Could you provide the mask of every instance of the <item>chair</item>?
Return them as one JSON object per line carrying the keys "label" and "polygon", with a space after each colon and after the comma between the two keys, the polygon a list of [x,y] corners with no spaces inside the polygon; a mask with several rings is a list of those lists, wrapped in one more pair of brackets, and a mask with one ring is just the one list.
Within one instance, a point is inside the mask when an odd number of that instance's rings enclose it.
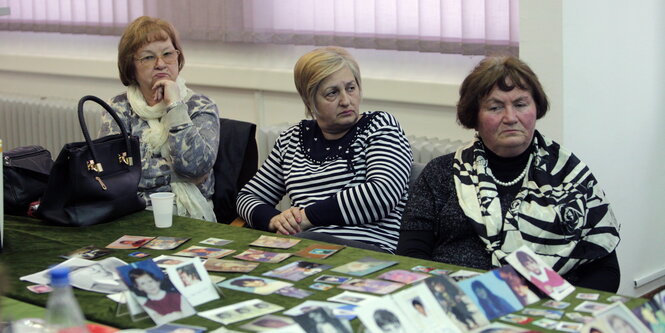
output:
{"label": "chair", "polygon": [[236,210],[236,198],[239,191],[254,175],[258,168],[258,152],[256,138],[256,125],[252,123],[230,119],[220,118],[220,134],[217,158],[213,168],[213,172],[215,179],[215,190],[212,198],[214,205],[214,210],[218,222],[228,224],[238,217]]}

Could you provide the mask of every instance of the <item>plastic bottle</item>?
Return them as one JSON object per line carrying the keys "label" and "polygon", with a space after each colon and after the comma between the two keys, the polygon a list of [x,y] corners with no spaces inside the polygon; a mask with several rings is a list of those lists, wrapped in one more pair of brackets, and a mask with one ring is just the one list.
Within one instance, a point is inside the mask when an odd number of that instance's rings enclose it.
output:
{"label": "plastic bottle", "polygon": [[85,323],[85,320],[81,310],[73,294],[72,289],[69,283],[69,268],[65,267],[51,269],[50,274],[52,291],[48,299],[46,309],[46,333],[89,333]]}

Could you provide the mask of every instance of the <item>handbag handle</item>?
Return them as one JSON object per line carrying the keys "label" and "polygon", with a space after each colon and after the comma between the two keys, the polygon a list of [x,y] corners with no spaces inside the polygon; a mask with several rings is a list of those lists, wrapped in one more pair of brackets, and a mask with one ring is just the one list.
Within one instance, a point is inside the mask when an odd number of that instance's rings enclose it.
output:
{"label": "handbag handle", "polygon": [[127,131],[124,125],[114,110],[105,102],[96,96],[86,95],[79,100],[78,107],[78,116],[80,125],[86,142],[90,150],[93,159],[87,162],[88,170],[93,170],[99,173],[103,171],[102,163],[98,163],[97,154],[84,119],[83,105],[87,101],[92,101],[102,106],[113,118],[119,127],[126,144],[126,151],[119,155],[119,162],[129,165],[133,165],[131,147]]}

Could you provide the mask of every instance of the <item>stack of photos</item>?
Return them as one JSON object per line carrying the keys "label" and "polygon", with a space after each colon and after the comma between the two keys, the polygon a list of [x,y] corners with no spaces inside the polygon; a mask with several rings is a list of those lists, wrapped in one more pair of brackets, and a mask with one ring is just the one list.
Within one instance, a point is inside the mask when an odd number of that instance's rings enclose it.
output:
{"label": "stack of photos", "polygon": [[204,265],[205,269],[212,272],[225,272],[246,273],[251,271],[257,267],[259,263],[243,261],[234,260],[214,259],[207,259]]}
{"label": "stack of photos", "polygon": [[299,251],[294,253],[294,255],[302,257],[317,259],[324,259],[334,254],[345,247],[341,245],[325,244],[314,244],[309,246]]}
{"label": "stack of photos", "polygon": [[191,238],[185,237],[174,237],[160,236],[153,239],[146,244],[141,247],[145,248],[159,250],[171,250],[176,248]]}
{"label": "stack of photos", "polygon": [[118,267],[117,270],[123,281],[128,288],[131,296],[143,309],[155,323],[160,324],[166,323],[195,314],[196,312],[188,300],[176,289],[168,276],[164,274],[161,270],[151,259],[132,263],[127,265]]}
{"label": "stack of photos", "polygon": [[363,276],[383,269],[389,267],[398,263],[397,261],[392,261],[376,259],[372,257],[364,257],[362,258],[334,268],[333,267],[332,271],[351,275],[356,276]]}
{"label": "stack of photos", "polygon": [[547,295],[554,299],[559,301],[573,292],[575,288],[556,272],[539,258],[528,246],[524,245],[513,252],[506,257],[507,262],[517,270],[524,277]]}
{"label": "stack of photos", "polygon": [[499,274],[495,274],[494,270],[471,278],[463,280],[457,284],[483,312],[486,317],[490,320],[500,317],[506,314],[521,310],[523,307],[522,303],[518,299],[513,290],[505,281],[501,279]]}
{"label": "stack of photos", "polygon": [[252,246],[274,248],[286,249],[294,246],[301,241],[298,239],[262,235],[253,242],[248,245]]}
{"label": "stack of photos", "polygon": [[332,267],[328,265],[317,263],[305,261],[298,261],[291,263],[263,274],[265,276],[274,277],[292,281],[298,281],[310,276],[317,274],[323,271]]}
{"label": "stack of photos", "polygon": [[463,331],[472,330],[487,325],[488,321],[482,312],[459,287],[452,279],[446,276],[432,276],[424,281],[427,286],[439,304],[444,310],[447,316],[451,318],[454,324]]}
{"label": "stack of photos", "polygon": [[224,281],[218,284],[219,286],[230,289],[235,290],[262,295],[268,295],[282,288],[292,286],[292,284],[290,283],[274,280],[266,278],[247,275],[242,275],[242,276],[227,280]]}
{"label": "stack of photos", "polygon": [[106,246],[106,248],[117,249],[135,249],[139,248],[150,241],[156,237],[137,236],[125,235],[115,241]]}
{"label": "stack of photos", "polygon": [[[116,272],[116,268],[127,264],[126,262],[114,257],[109,257],[99,261],[76,258],[69,259],[53,267],[68,267],[70,270],[70,283],[73,287],[98,293],[111,294],[122,292],[127,290],[127,289]],[[50,283],[49,271],[53,268],[49,268],[42,271],[29,275],[21,277],[20,280],[45,285]]]}
{"label": "stack of photos", "polygon": [[166,272],[175,286],[180,292],[193,306],[197,306],[213,300],[219,299],[219,296],[207,272],[199,258],[191,258],[178,265],[171,265],[166,268]]}
{"label": "stack of photos", "polygon": [[220,258],[235,252],[235,250],[215,248],[211,247],[191,246],[172,255],[179,256],[194,257],[207,258]]}
{"label": "stack of photos", "polygon": [[249,249],[233,257],[235,258],[243,260],[261,262],[273,263],[277,263],[282,261],[290,257],[292,255],[289,253],[277,253],[258,250],[253,249]]}
{"label": "stack of photos", "polygon": [[283,307],[257,299],[249,300],[226,306],[198,313],[199,316],[227,325],[279,311],[284,309]]}

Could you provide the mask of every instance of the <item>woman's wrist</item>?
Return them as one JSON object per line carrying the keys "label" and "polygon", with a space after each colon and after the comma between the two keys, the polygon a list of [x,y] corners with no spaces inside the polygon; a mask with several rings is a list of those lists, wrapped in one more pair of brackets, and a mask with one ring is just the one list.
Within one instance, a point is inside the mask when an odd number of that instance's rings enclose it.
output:
{"label": "woman's wrist", "polygon": [[167,105],[166,110],[169,111],[177,107],[178,105],[183,104],[182,100],[177,100],[172,102]]}

